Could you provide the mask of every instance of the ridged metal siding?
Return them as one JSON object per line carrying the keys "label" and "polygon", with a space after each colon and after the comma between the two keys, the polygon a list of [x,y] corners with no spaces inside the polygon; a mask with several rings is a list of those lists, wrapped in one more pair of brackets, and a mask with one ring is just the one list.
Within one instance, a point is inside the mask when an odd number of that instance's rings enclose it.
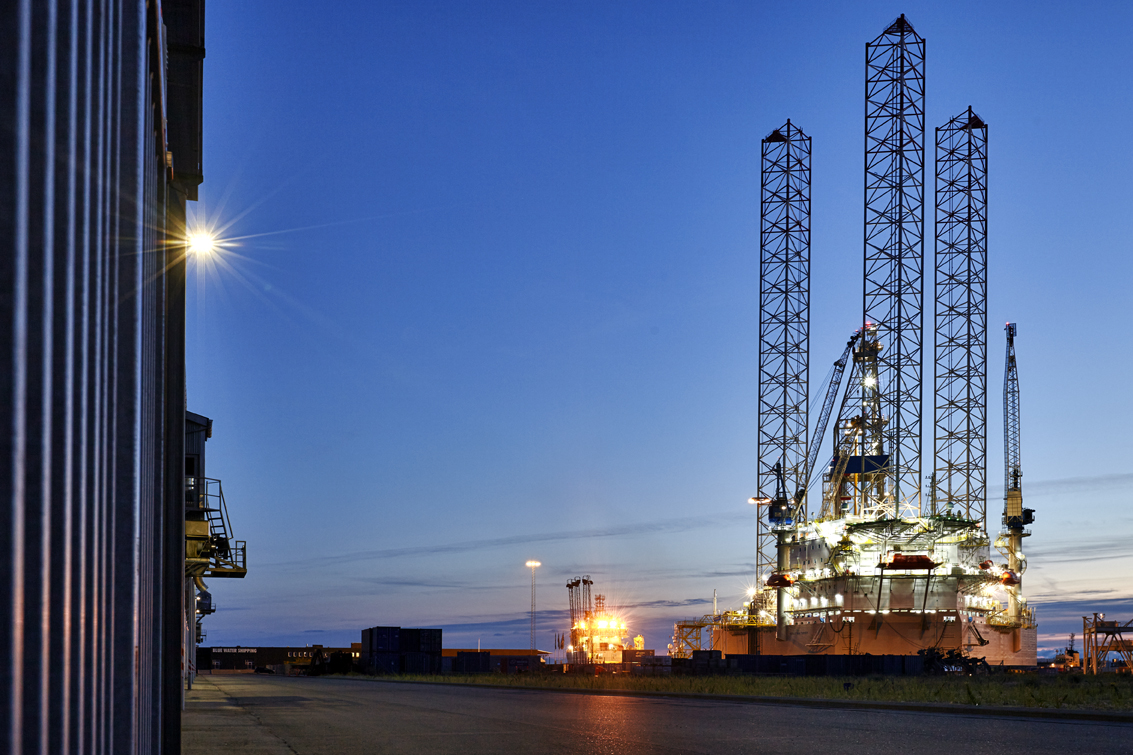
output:
{"label": "ridged metal siding", "polygon": [[166,584],[182,575],[169,573],[172,518],[163,513],[180,459],[170,452],[171,417],[183,411],[183,361],[171,357],[166,344],[184,314],[170,311],[170,290],[183,285],[183,278],[170,278],[172,254],[165,241],[171,211],[176,217],[184,202],[169,204],[161,95],[162,56],[159,7],[139,1],[23,2],[0,5],[0,423],[0,484],[4,501],[0,518],[0,752],[168,752],[177,750],[169,724],[180,707],[162,673],[169,665]]}

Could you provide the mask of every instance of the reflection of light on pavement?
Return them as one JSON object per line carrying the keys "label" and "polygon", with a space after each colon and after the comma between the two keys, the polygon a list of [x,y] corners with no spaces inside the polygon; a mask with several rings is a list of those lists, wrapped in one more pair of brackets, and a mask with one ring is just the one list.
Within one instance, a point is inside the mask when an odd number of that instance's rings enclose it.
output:
{"label": "reflection of light on pavement", "polygon": [[576,725],[582,728],[582,737],[586,745],[584,751],[601,755],[632,755],[656,752],[659,743],[650,741],[648,729],[643,728],[639,708],[643,701],[625,697],[598,695],[585,695],[579,702]]}

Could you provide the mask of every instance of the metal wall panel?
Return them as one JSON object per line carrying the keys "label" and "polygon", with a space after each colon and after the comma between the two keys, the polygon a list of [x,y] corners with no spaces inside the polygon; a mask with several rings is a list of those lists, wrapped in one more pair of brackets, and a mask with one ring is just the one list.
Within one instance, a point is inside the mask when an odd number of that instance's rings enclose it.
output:
{"label": "metal wall panel", "polygon": [[163,671],[180,660],[180,646],[167,641],[171,624],[176,635],[183,616],[168,613],[182,591],[181,496],[168,497],[181,483],[180,443],[169,439],[183,429],[184,394],[182,242],[185,193],[166,166],[163,26],[160,4],[126,0],[23,2],[0,5],[0,424],[0,710],[0,752],[176,752],[179,748],[179,678],[170,686]]}

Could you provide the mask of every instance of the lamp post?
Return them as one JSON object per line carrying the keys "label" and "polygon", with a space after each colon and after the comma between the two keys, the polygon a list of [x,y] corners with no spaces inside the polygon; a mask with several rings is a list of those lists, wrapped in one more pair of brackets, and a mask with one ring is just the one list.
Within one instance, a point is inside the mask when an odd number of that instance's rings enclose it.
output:
{"label": "lamp post", "polygon": [[532,650],[536,650],[536,584],[535,569],[541,565],[541,562],[533,560],[528,560],[525,565],[531,569],[531,614],[530,637],[530,646]]}
{"label": "lamp post", "polygon": [[761,584],[762,568],[766,565],[763,563],[762,534],[762,520],[759,508],[769,506],[772,502],[770,498],[762,497],[750,497],[746,503],[755,506],[756,515],[755,530],[755,582],[757,586]]}

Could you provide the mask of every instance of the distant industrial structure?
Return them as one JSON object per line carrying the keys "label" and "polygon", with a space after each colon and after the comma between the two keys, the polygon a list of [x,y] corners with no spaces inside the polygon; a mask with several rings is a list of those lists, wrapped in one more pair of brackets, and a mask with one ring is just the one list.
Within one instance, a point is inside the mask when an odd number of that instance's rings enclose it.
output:
{"label": "distant industrial structure", "polygon": [[[864,283],[861,319],[831,373],[813,430],[809,415],[811,139],[790,119],[762,141],[758,439],[757,495],[749,502],[758,506],[756,584],[742,610],[719,612],[675,625],[672,655],[685,658],[708,647],[726,654],[908,656],[922,651],[957,652],[1012,666],[1036,665],[1036,621],[1021,592],[1026,561],[1021,544],[1034,513],[1022,507],[1018,380],[1014,352],[1015,325],[1009,323],[1005,390],[1006,490],[1002,532],[992,540],[988,533],[986,484],[987,372],[987,125],[970,107],[935,130],[935,341],[924,343],[925,42],[902,14],[866,47]],[[932,458],[922,452],[922,407],[925,346],[935,355]],[[814,473],[828,425],[832,436],[831,458],[823,476]]]}
{"label": "distant industrial structure", "polygon": [[1110,665],[1126,674],[1133,673],[1133,620],[1122,622],[1115,620],[1106,620],[1105,614],[1094,613],[1092,617],[1083,617],[1083,642],[1085,654],[1081,661],[1083,670],[1095,675],[1099,673],[1099,669],[1104,670]]}
{"label": "distant industrial structure", "polygon": [[640,634],[631,641],[628,627],[624,619],[608,611],[604,594],[591,595],[592,581],[589,575],[575,578],[567,583],[570,609],[570,622],[569,645],[566,649],[567,664],[576,665],[605,664],[619,664],[629,660],[635,651],[644,651],[644,639]]}

